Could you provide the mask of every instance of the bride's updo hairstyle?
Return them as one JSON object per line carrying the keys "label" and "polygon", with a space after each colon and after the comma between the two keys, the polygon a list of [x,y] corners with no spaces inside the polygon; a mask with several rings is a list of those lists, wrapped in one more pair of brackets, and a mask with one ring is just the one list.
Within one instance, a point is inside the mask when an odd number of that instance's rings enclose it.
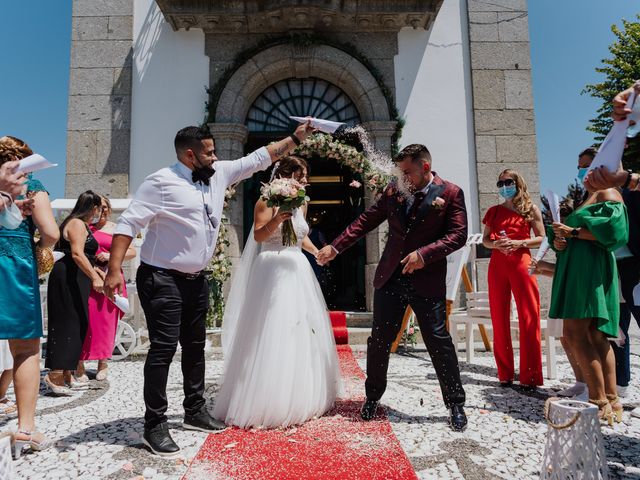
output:
{"label": "bride's updo hairstyle", "polygon": [[305,170],[309,176],[309,167],[307,161],[300,157],[291,155],[283,158],[274,167],[272,178],[291,178],[296,173]]}
{"label": "bride's updo hairstyle", "polygon": [[23,141],[17,138],[10,136],[2,136],[0,139],[0,165],[10,161],[20,160],[33,154],[33,152],[29,146]]}

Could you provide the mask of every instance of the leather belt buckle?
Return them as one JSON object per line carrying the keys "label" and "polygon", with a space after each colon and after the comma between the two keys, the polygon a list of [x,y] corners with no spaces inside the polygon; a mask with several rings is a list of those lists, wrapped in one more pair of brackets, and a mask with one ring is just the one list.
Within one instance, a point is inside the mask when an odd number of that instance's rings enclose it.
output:
{"label": "leather belt buckle", "polygon": [[189,280],[194,280],[198,278],[202,275],[202,272],[190,273],[185,273],[181,272],[181,275],[185,276],[183,277]]}

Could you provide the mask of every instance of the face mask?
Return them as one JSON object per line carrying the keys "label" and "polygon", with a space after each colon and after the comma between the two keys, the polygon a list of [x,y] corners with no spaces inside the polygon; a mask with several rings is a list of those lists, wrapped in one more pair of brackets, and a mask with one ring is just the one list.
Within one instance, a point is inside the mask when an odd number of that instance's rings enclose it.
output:
{"label": "face mask", "polygon": [[577,178],[581,184],[582,183],[583,183],[586,175],[589,170],[588,166],[587,168],[579,168],[578,171]]}
{"label": "face mask", "polygon": [[508,200],[512,198],[516,195],[517,189],[515,185],[511,185],[513,186],[504,186],[499,188],[499,195],[503,197],[504,199]]}
{"label": "face mask", "polygon": [[22,214],[19,208],[12,202],[11,206],[5,208],[0,214],[0,226],[10,230],[14,230],[20,226],[23,220]]}
{"label": "face mask", "polygon": [[95,224],[99,223],[101,216],[102,215],[99,214],[95,215],[91,218],[90,223],[91,225],[95,225]]}
{"label": "face mask", "polygon": [[213,175],[216,171],[212,167],[203,165],[198,156],[194,152],[194,155],[199,165],[200,166],[194,166],[194,169],[192,173],[192,180],[194,183],[199,181],[205,184],[205,185],[209,185],[209,180]]}

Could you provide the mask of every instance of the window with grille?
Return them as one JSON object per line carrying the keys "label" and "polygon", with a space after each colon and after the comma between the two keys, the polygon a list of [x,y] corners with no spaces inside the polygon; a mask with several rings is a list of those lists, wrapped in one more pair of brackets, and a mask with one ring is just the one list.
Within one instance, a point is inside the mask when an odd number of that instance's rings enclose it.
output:
{"label": "window with grille", "polygon": [[288,116],[309,116],[336,121],[343,122],[350,126],[360,123],[358,111],[349,97],[340,89],[334,85],[324,80],[316,78],[307,78],[303,79],[289,79],[281,81],[269,87],[255,100],[248,113],[246,123],[250,132],[290,132],[295,124]]}

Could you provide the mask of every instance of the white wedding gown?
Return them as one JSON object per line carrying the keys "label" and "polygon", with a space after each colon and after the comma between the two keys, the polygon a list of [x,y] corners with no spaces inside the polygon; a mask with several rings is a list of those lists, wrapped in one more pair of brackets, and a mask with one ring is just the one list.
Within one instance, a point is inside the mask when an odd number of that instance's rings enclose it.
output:
{"label": "white wedding gown", "polygon": [[256,427],[273,428],[301,424],[313,417],[320,416],[333,405],[340,388],[340,377],[336,346],[325,301],[311,266],[301,250],[302,239],[308,234],[309,228],[300,209],[293,211],[292,220],[298,241],[296,246],[282,247],[281,225],[267,241],[257,245],[257,255],[252,259],[245,259],[253,239],[249,239],[243,255],[244,273],[239,272],[232,285],[223,325],[224,368],[222,386],[215,402],[214,417],[228,424],[244,428]]}

